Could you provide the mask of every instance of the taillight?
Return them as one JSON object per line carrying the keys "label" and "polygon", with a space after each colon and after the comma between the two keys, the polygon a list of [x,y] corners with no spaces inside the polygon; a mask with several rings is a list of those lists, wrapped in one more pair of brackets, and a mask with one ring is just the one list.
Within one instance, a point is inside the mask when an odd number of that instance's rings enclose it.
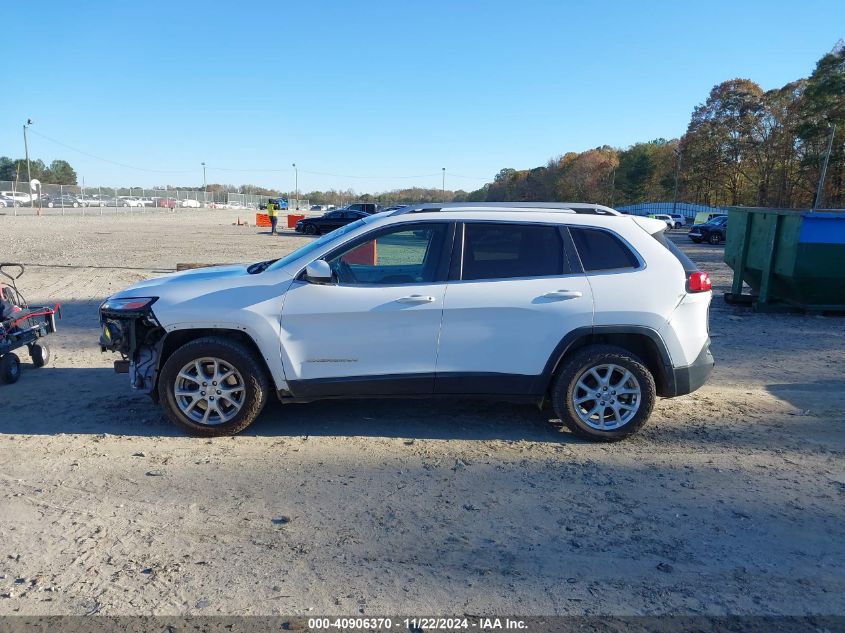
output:
{"label": "taillight", "polygon": [[709,275],[705,272],[696,271],[688,274],[687,285],[687,291],[692,293],[695,292],[704,292],[712,290],[712,283]]}

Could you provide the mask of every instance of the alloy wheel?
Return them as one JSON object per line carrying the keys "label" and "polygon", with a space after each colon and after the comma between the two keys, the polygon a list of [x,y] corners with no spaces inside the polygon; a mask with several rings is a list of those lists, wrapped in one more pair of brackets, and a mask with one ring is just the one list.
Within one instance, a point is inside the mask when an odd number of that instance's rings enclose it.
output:
{"label": "alloy wheel", "polygon": [[239,412],[244,404],[246,393],[244,380],[240,372],[232,365],[221,359],[212,357],[203,357],[187,363],[179,372],[173,386],[176,403],[183,415],[198,424],[212,426],[223,424],[232,420]]}
{"label": "alloy wheel", "polygon": [[616,364],[602,364],[585,369],[578,378],[572,393],[574,408],[581,420],[592,428],[605,431],[617,429],[628,423],[638,411],[642,397],[641,387],[633,373],[624,367]]}

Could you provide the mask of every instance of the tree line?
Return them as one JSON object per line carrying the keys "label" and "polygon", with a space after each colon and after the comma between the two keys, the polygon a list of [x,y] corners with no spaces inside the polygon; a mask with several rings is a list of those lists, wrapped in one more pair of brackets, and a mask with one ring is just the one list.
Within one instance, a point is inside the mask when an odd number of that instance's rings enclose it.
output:
{"label": "tree line", "polygon": [[733,79],[714,86],[705,102],[695,108],[686,132],[680,139],[659,139],[620,150],[606,145],[580,153],[571,152],[549,161],[547,165],[526,170],[502,169],[491,182],[464,197],[470,201],[512,200],[517,201],[556,200],[589,201],[619,206],[641,202],[674,199],[677,176],[677,199],[715,206],[737,205],[794,208],[812,208],[827,147],[835,128],[822,205],[831,209],[845,206],[845,151],[845,47],[841,42],[818,62],[811,76],[767,92],[749,79]]}
{"label": "tree line", "polygon": [[77,185],[77,174],[70,164],[64,160],[53,160],[48,166],[41,159],[31,160],[28,171],[25,158],[13,159],[2,155],[0,159],[0,181],[28,183],[28,175],[44,183],[67,185]]}

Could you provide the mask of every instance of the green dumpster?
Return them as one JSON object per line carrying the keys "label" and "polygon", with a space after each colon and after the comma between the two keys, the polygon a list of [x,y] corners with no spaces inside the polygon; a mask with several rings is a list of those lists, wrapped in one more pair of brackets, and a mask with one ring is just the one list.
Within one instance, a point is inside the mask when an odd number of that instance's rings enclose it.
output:
{"label": "green dumpster", "polygon": [[[808,311],[845,311],[845,212],[819,212],[758,208],[730,207],[724,260],[734,271],[732,289],[724,298],[730,303],[752,304],[759,311],[803,310]],[[751,295],[742,295],[743,281],[751,288]]]}

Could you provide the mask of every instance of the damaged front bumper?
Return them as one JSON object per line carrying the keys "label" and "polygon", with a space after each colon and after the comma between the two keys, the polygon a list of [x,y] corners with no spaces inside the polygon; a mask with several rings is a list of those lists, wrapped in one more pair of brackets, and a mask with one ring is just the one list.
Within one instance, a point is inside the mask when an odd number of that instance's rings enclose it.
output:
{"label": "damaged front bumper", "polygon": [[151,308],[156,298],[146,298],[150,300],[145,305],[137,305],[125,300],[123,305],[111,300],[104,302],[100,308],[101,333],[99,341],[102,352],[110,351],[120,353],[122,358],[114,362],[114,372],[129,374],[130,384],[133,389],[149,394],[153,392],[156,382],[158,363],[164,333]]}

